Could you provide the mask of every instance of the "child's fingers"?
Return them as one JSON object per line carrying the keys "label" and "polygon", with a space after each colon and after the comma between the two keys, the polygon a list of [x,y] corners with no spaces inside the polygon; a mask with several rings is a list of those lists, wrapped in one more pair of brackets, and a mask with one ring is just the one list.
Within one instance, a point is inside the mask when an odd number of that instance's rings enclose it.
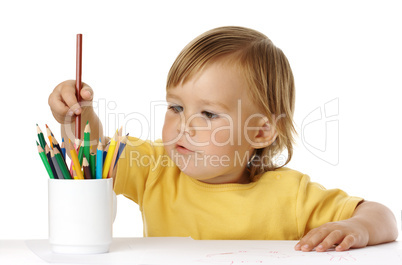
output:
{"label": "child's fingers", "polygon": [[327,237],[330,232],[329,230],[322,227],[317,228],[313,229],[310,232],[305,235],[295,247],[296,250],[307,251],[311,251],[318,245]]}
{"label": "child's fingers", "polygon": [[81,108],[79,104],[78,103],[77,98],[75,94],[75,91],[71,89],[71,87],[64,89],[61,90],[61,97],[62,101],[64,101],[69,110],[68,111],[68,112],[73,113],[77,115],[81,113]]}
{"label": "child's fingers", "polygon": [[351,234],[348,234],[343,240],[335,249],[337,251],[344,251],[348,250],[354,246],[356,245],[357,240],[355,236]]}
{"label": "child's fingers", "polygon": [[[53,96],[49,97],[49,104],[53,113],[60,116],[66,115],[69,110],[69,108],[61,98],[61,97],[60,97]],[[73,113],[69,114],[72,115],[72,114]]]}
{"label": "child's fingers", "polygon": [[82,86],[81,92],[80,94],[82,99],[86,101],[92,101],[93,99],[93,91],[91,87],[84,83],[83,84],[83,88]]}
{"label": "child's fingers", "polygon": [[60,94],[58,93],[52,93],[49,97],[48,102],[51,109],[52,113],[56,120],[60,123],[66,123],[71,122],[71,118],[73,114],[74,113],[68,113],[69,109],[69,108],[66,104],[62,99]]}
{"label": "child's fingers", "polygon": [[334,245],[340,243],[345,238],[345,234],[340,230],[334,230],[316,247],[316,251],[321,252],[326,251]]}

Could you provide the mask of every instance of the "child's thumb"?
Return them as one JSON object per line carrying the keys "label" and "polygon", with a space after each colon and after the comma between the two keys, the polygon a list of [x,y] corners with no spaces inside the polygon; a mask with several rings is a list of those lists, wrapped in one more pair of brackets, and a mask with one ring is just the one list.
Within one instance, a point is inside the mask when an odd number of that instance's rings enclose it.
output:
{"label": "child's thumb", "polygon": [[91,101],[93,98],[93,91],[90,87],[86,86],[81,89],[81,98],[86,101]]}

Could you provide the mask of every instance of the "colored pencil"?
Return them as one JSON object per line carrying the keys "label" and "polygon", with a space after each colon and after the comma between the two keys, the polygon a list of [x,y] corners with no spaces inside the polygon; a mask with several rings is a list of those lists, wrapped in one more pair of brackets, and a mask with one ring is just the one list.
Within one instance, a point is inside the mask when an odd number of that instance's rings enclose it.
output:
{"label": "colored pencil", "polygon": [[105,149],[103,152],[103,165],[104,163],[107,155],[107,151]]}
{"label": "colored pencil", "polygon": [[96,155],[95,153],[91,153],[90,155],[90,159],[89,163],[91,171],[91,175],[93,179],[96,178]]}
{"label": "colored pencil", "polygon": [[62,153],[61,147],[60,146],[57,140],[54,136],[54,135],[46,123],[45,126],[46,124],[46,129],[47,133],[50,143],[51,148],[54,149],[52,148],[57,148],[60,153]]}
{"label": "colored pencil", "polygon": [[112,174],[112,170],[113,171],[116,160],[116,159],[118,152],[122,136],[121,137],[122,133],[122,127],[121,127],[118,132],[118,140],[116,144],[115,150],[113,154],[113,159],[112,157],[111,165],[109,171],[108,176],[109,178]]}
{"label": "colored pencil", "polygon": [[73,164],[74,169],[78,179],[84,179],[81,169],[81,165],[78,158],[77,153],[77,152],[74,148],[71,143],[71,140],[69,140],[70,151],[71,157]]}
{"label": "colored pencil", "polygon": [[51,156],[50,149],[48,145],[46,144],[45,148],[45,152],[50,166],[53,174],[54,178],[57,179],[59,178],[57,174],[56,170],[52,161]]}
{"label": "colored pencil", "polygon": [[73,172],[73,174],[72,175],[74,180],[80,179],[77,177],[76,171],[74,166],[73,164],[71,168]]}
{"label": "colored pencil", "polygon": [[114,153],[116,146],[116,140],[118,132],[116,129],[116,132],[111,141],[109,147],[106,157],[103,167],[103,172],[102,177],[103,179],[107,178],[111,164]]}
{"label": "colored pencil", "polygon": [[[81,100],[81,98],[80,94],[82,87],[81,77],[82,73],[82,34],[77,34],[76,53],[76,86],[75,84],[77,101],[79,104]],[[75,136],[77,139],[81,139],[81,115],[77,115],[75,121]]]}
{"label": "colored pencil", "polygon": [[45,124],[46,128],[47,135],[49,140],[50,146],[53,150],[53,145],[52,136],[53,136],[50,129],[47,124]]}
{"label": "colored pencil", "polygon": [[72,178],[69,172],[65,162],[62,157],[58,149],[56,148],[53,149],[54,154],[62,172],[64,178],[66,179],[70,179]]}
{"label": "colored pencil", "polygon": [[84,140],[83,142],[82,140],[80,145],[78,150],[77,148],[78,154],[78,158],[81,168],[82,166],[84,151]]}
{"label": "colored pencil", "polygon": [[53,149],[50,150],[51,158],[52,162],[55,168],[57,175],[59,179],[63,179],[65,178],[61,170],[60,164],[58,162],[56,157],[55,157]]}
{"label": "colored pencil", "polygon": [[101,140],[99,137],[99,142],[97,147],[96,164],[96,179],[102,179],[103,160],[103,150]]}
{"label": "colored pencil", "polygon": [[39,124],[36,124],[37,128],[37,132],[40,145],[41,145],[42,149],[45,149],[46,141],[45,142],[44,136],[39,126],[37,125]]}
{"label": "colored pencil", "polygon": [[51,168],[45,153],[41,146],[40,146],[38,142],[36,142],[37,144],[38,152],[45,167],[48,174],[51,179],[54,179],[54,176]]}
{"label": "colored pencil", "polygon": [[107,152],[109,148],[110,143],[110,139],[109,142],[105,145],[103,153],[103,163],[104,165],[105,161],[107,155]]}
{"label": "colored pencil", "polygon": [[62,139],[61,150],[64,160],[66,159],[66,152],[64,140],[64,136]]}
{"label": "colored pencil", "polygon": [[85,155],[84,154],[83,163],[83,168],[85,179],[92,179],[92,176],[88,161]]}
{"label": "colored pencil", "polygon": [[[89,122],[87,121],[84,131],[84,136],[83,155],[87,158],[87,162],[90,163],[89,158],[90,160],[90,134],[91,130],[90,129]],[[85,170],[84,173],[85,175]]]}
{"label": "colored pencil", "polygon": [[128,135],[124,136],[122,141],[119,147],[119,149],[117,155],[116,160],[113,166],[114,167],[115,167],[122,153],[123,152],[126,145],[127,140],[127,136]]}
{"label": "colored pencil", "polygon": [[[80,147],[80,143],[81,143],[80,139],[75,139],[74,148],[77,152],[77,149],[81,148]],[[70,173],[72,176],[74,171],[73,168],[73,162],[71,159],[70,168]],[[71,140],[69,138],[69,145],[71,144]]]}

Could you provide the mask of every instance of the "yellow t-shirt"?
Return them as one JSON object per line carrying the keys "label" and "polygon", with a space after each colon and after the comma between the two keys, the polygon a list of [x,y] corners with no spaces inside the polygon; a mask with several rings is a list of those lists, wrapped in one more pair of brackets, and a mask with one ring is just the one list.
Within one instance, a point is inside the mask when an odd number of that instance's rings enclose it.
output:
{"label": "yellow t-shirt", "polygon": [[296,171],[286,168],[264,173],[258,181],[247,184],[208,184],[195,180],[181,172],[168,157],[161,143],[153,143],[130,137],[124,152],[119,161],[114,189],[117,194],[122,194],[138,204],[142,213],[144,232],[144,236],[151,237],[155,236],[162,237],[167,236],[190,237],[197,239],[297,240],[310,230],[325,223],[350,218],[361,198],[348,196],[345,192],[338,189],[327,190],[317,183],[311,182],[308,176]]}

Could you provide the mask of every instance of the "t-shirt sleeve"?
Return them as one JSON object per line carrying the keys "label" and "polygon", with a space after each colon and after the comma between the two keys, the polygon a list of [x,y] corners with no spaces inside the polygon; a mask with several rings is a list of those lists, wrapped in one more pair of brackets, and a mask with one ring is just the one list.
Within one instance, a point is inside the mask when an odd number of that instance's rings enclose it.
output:
{"label": "t-shirt sleeve", "polygon": [[352,217],[353,213],[359,202],[363,201],[362,198],[350,196],[340,189],[326,189],[318,183],[310,182],[310,178],[305,174],[301,179],[297,197],[296,214],[299,233],[304,235],[312,229],[329,222],[333,222],[347,219]]}
{"label": "t-shirt sleeve", "polygon": [[117,195],[121,194],[137,203],[141,208],[143,195],[146,188],[147,181],[148,181],[156,174],[151,174],[156,170],[155,163],[155,147],[151,142],[138,139],[133,137],[129,137],[124,151],[121,155],[117,164],[117,169],[114,186],[114,190]]}

